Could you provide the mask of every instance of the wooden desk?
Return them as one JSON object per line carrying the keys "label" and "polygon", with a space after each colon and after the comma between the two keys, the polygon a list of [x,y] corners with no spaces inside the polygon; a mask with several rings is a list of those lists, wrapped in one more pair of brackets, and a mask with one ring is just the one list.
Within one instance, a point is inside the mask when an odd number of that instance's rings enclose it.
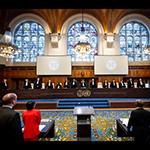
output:
{"label": "wooden desk", "polygon": [[86,93],[87,93],[85,90],[85,89],[64,89],[59,90],[55,89],[54,90],[44,89],[37,89],[19,90],[1,90],[0,93],[0,98],[2,98],[2,96],[9,92],[15,92],[17,95],[19,100],[20,99],[50,99],[67,98],[78,98],[78,94],[77,94],[79,91],[85,93],[80,97],[83,98],[87,98],[85,97],[92,98],[113,98],[150,98],[150,88],[134,88],[118,89],[120,88],[110,89],[111,88],[107,89],[102,88],[100,89],[86,89],[87,90],[91,92],[87,94]]}
{"label": "wooden desk", "polygon": [[[41,134],[40,132],[40,137],[43,138],[44,137],[48,137],[53,138],[55,135],[55,122],[56,121],[52,120],[43,119],[43,121],[42,119],[39,127]],[[24,127],[22,122],[22,130],[24,133]]]}
{"label": "wooden desk", "polygon": [[128,121],[130,119],[126,118],[121,118],[116,120],[117,128],[117,136],[120,137],[132,137],[132,136],[128,131],[127,129]]}

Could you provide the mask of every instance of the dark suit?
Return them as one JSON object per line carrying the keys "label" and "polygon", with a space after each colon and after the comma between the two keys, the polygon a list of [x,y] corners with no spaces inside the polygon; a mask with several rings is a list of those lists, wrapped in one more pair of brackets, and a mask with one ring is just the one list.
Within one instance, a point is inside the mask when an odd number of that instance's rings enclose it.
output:
{"label": "dark suit", "polygon": [[96,81],[91,81],[90,84],[90,88],[97,88],[97,85]]}
{"label": "dark suit", "polygon": [[69,81],[65,81],[64,83],[64,87],[65,89],[70,88],[70,82]]}
{"label": "dark suit", "polygon": [[126,88],[126,86],[124,82],[120,82],[119,84],[119,88]]}
{"label": "dark suit", "polygon": [[72,81],[71,86],[71,88],[77,88],[78,86],[76,79],[75,81]]}
{"label": "dark suit", "polygon": [[104,82],[103,84],[103,88],[108,88],[108,82]]}
{"label": "dark suit", "polygon": [[50,89],[54,89],[54,86],[52,82],[48,82],[47,84],[47,88]]}
{"label": "dark suit", "polygon": [[5,107],[0,107],[0,143],[4,144],[5,143],[9,144],[11,143],[16,145],[17,144],[23,144],[23,136],[21,128],[21,123],[19,113],[14,111],[13,109]]}
{"label": "dark suit", "polygon": [[132,83],[130,80],[127,82],[128,88],[134,88],[134,84],[132,80]]}
{"label": "dark suit", "polygon": [[24,82],[24,87],[23,85],[24,89],[28,89],[32,87],[31,86],[30,82]]}
{"label": "dark suit", "polygon": [[137,83],[137,87],[140,88],[145,88],[145,84],[142,80],[141,83],[139,80]]}
{"label": "dark suit", "polygon": [[41,89],[42,88],[42,84],[41,81],[37,82],[37,80],[34,84],[34,89]]}
{"label": "dark suit", "polygon": [[111,88],[117,88],[117,86],[116,82],[111,82],[110,87]]}
{"label": "dark suit", "polygon": [[8,88],[8,84],[3,82],[0,84],[0,89],[2,89],[7,90]]}
{"label": "dark suit", "polygon": [[149,135],[150,137],[150,112],[146,110],[142,109],[144,108],[141,108],[137,109],[131,112],[131,113],[128,124],[128,131],[131,132],[131,128],[133,128],[132,131],[132,133],[135,138],[135,142],[138,144],[143,144],[147,139]]}

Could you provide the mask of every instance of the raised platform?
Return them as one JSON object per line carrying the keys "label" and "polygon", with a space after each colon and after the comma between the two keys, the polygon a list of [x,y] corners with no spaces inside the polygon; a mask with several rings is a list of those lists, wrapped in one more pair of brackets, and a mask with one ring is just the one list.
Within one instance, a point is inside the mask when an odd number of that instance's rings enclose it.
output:
{"label": "raised platform", "polygon": [[[15,109],[26,109],[26,102],[30,100],[33,100],[37,103],[36,108],[43,109],[59,109],[57,108],[66,109],[72,109],[76,106],[91,106],[95,108],[133,108],[135,107],[135,103],[137,99],[138,98],[67,98],[61,99],[57,98],[59,99],[31,99],[17,100],[17,104],[15,105]],[[142,98],[144,102],[144,107],[150,108],[150,99],[144,98]]]}
{"label": "raised platform", "polygon": [[[138,99],[144,99],[144,103],[145,107],[150,107],[150,88],[136,88],[118,89],[120,88],[112,89],[105,89],[101,88],[103,89],[64,89],[60,90],[54,89],[55,90],[43,89],[39,89],[19,90],[4,90],[0,91],[0,97],[1,99],[3,95],[7,93],[12,92],[16,93],[18,97],[17,105],[14,107],[17,109],[25,109],[25,104],[27,100],[35,100],[37,103],[37,108],[43,109],[47,109],[68,108],[73,108],[73,106],[81,106],[81,105],[86,106],[92,105],[96,108],[131,108],[135,107],[135,101]],[[65,107],[60,106],[63,102],[63,105],[65,102]],[[72,101],[71,104],[72,106],[69,106],[70,100]],[[105,105],[108,104],[109,102],[109,105]],[[102,101],[104,100],[105,102]],[[101,104],[103,105],[98,105]]]}

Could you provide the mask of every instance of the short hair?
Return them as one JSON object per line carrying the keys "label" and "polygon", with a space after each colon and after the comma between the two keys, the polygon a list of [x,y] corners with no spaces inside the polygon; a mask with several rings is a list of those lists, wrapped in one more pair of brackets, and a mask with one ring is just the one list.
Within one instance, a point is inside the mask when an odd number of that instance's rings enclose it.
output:
{"label": "short hair", "polygon": [[11,104],[12,102],[17,100],[17,95],[14,93],[9,93],[5,94],[2,98],[2,103],[5,105]]}
{"label": "short hair", "polygon": [[143,100],[136,100],[136,107],[143,107],[144,105],[144,104]]}
{"label": "short hair", "polygon": [[35,102],[33,101],[28,101],[26,104],[26,109],[28,110],[32,110],[34,108]]}

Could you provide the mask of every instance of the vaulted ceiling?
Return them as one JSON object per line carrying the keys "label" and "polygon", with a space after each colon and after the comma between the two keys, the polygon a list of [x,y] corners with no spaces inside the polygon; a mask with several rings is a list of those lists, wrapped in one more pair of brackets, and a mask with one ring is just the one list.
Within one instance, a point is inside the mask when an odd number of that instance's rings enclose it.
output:
{"label": "vaulted ceiling", "polygon": [[[0,9],[0,33],[3,34],[6,29],[7,29],[8,25],[12,19],[21,14],[26,13],[32,13],[40,16],[41,17],[48,23],[49,27],[53,32],[60,31],[63,24],[67,19],[73,15],[83,12],[82,11],[81,9]],[[83,9],[84,13],[91,15],[97,19],[102,25],[105,31],[106,29],[107,31],[111,18],[111,12],[112,14],[112,28],[114,28],[117,23],[120,19],[126,15],[134,13],[137,13],[145,16],[149,18],[150,20],[150,9]]]}

